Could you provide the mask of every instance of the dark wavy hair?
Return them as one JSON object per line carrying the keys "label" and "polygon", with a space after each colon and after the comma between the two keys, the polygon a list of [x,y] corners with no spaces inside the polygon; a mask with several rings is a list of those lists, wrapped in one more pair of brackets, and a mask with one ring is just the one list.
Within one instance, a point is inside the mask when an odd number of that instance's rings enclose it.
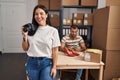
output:
{"label": "dark wavy hair", "polygon": [[36,9],[40,8],[40,9],[44,10],[47,15],[48,13],[48,16],[46,20],[46,24],[51,25],[49,14],[47,8],[43,5],[39,5],[41,4],[37,5],[36,5],[33,11],[32,24],[36,25],[38,28],[39,24],[36,22],[35,17],[34,19]]}

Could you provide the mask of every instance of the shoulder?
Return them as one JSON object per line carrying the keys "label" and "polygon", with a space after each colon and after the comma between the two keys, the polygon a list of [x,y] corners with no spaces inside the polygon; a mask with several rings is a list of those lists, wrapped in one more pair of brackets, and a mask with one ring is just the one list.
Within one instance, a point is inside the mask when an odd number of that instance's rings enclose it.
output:
{"label": "shoulder", "polygon": [[68,33],[67,35],[66,35],[61,39],[64,40],[69,40],[70,38]]}
{"label": "shoulder", "polygon": [[55,27],[48,25],[48,28],[49,30],[57,32],[58,31]]}

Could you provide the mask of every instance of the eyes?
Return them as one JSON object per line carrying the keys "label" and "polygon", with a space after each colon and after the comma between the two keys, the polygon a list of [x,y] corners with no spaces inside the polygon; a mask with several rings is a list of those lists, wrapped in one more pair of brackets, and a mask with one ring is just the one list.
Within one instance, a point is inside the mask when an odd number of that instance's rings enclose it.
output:
{"label": "eyes", "polygon": [[36,11],[35,16],[41,15],[41,16],[46,14],[43,12],[37,12]]}
{"label": "eyes", "polygon": [[44,10],[38,8],[37,10],[36,8],[35,15],[36,16],[42,15],[40,16],[45,15],[47,14],[45,13]]}

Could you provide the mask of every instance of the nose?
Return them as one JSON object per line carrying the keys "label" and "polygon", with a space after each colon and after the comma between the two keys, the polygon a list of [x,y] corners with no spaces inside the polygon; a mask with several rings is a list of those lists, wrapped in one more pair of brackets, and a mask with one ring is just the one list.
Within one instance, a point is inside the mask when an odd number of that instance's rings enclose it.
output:
{"label": "nose", "polygon": [[39,15],[38,13],[38,17],[41,17],[40,13]]}

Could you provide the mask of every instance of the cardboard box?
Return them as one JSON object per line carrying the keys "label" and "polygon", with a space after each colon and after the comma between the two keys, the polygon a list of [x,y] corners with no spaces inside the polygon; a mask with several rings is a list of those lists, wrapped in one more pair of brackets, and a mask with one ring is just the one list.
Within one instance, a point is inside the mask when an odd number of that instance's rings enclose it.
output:
{"label": "cardboard box", "polygon": [[84,19],[94,20],[93,19],[93,14],[91,13],[85,13],[84,15]]}
{"label": "cardboard box", "polygon": [[91,25],[89,26],[93,25],[93,20],[88,19],[84,19],[83,21],[83,25]]}
{"label": "cardboard box", "polygon": [[119,17],[120,11],[120,6],[110,6],[110,7],[99,9],[97,9],[94,13],[94,21],[92,35],[92,47],[94,48],[98,48],[104,50],[120,50],[120,45],[119,47],[120,43],[120,36],[119,38],[120,32],[120,26],[119,28],[120,22],[119,23],[120,19]]}
{"label": "cardboard box", "polygon": [[50,10],[60,10],[61,6],[61,0],[50,0]]}
{"label": "cardboard box", "polygon": [[120,78],[114,78],[111,80],[120,80]]}
{"label": "cardboard box", "polygon": [[104,80],[112,80],[112,78],[117,77],[119,77],[120,75],[120,63],[119,65],[120,57],[120,50],[106,50],[104,51],[103,52],[103,56],[102,54],[103,58],[102,56],[103,59],[102,59],[105,64],[104,68],[103,79]]}
{"label": "cardboard box", "polygon": [[96,49],[87,49],[85,53],[84,59],[86,62],[86,57],[87,59],[86,54],[86,53],[90,55],[90,60],[88,61],[93,62],[95,62],[100,63],[102,60],[102,50]]}
{"label": "cardboard box", "polygon": [[62,0],[62,5],[65,6],[78,6],[79,4],[79,0],[73,0],[75,1],[67,0]]}
{"label": "cardboard box", "polygon": [[72,19],[83,19],[84,15],[83,13],[72,13]]}
{"label": "cardboard box", "polygon": [[[112,80],[112,78],[116,78],[120,76],[120,63],[119,65],[120,57],[120,50],[102,50],[103,54],[102,52],[102,60],[104,63],[105,64],[103,70],[104,68],[103,75],[103,80]],[[99,80],[99,70],[95,69],[91,70],[90,71],[90,72],[95,80]]]}
{"label": "cardboard box", "polygon": [[80,6],[97,6],[98,2],[98,0],[80,0]]}
{"label": "cardboard box", "polygon": [[73,19],[73,25],[83,25],[83,20],[79,19]]}
{"label": "cardboard box", "polygon": [[49,8],[49,0],[38,0],[38,4],[44,5],[48,10]]}
{"label": "cardboard box", "polygon": [[60,25],[59,22],[59,16],[56,14],[51,14],[50,17],[51,25],[55,27],[58,27]]}
{"label": "cardboard box", "polygon": [[101,29],[94,29],[92,35],[93,33],[92,38],[92,47],[94,48],[98,48],[104,50],[120,50],[120,36],[119,38],[120,33],[120,29],[111,29],[107,30]]}
{"label": "cardboard box", "polygon": [[106,5],[109,6],[120,6],[120,0],[106,0]]}
{"label": "cardboard box", "polygon": [[72,19],[63,19],[63,25],[72,25]]}

